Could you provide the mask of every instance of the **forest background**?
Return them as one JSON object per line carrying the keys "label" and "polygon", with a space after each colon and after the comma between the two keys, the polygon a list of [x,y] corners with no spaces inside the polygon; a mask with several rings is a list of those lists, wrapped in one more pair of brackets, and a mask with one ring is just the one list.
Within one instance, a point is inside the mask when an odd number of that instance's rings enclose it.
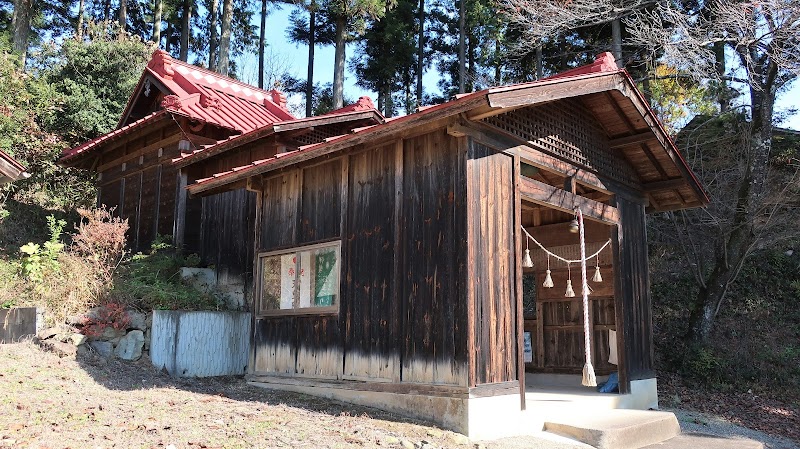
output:
{"label": "forest background", "polygon": [[[421,106],[443,102],[455,95],[498,85],[532,81],[594,60],[597,54],[608,50],[631,74],[713,199],[707,208],[649,215],[649,228],[656,354],[667,403],[687,400],[675,391],[704,392],[773,400],[777,405],[758,409],[767,417],[800,419],[800,252],[797,221],[800,210],[800,119],[798,115],[800,61],[800,3],[790,0],[623,0],[298,0],[294,2],[235,0],[0,0],[0,148],[20,160],[32,176],[5,188],[0,203],[0,276],[4,281],[24,275],[25,254],[19,251],[27,242],[51,240],[71,244],[56,217],[70,223],[78,220],[77,209],[93,206],[95,193],[90,174],[57,166],[60,151],[112,130],[146,62],[157,47],[173,56],[267,89],[275,87],[288,93],[296,116],[324,114],[369,91],[385,116],[411,113]],[[41,287],[26,289],[6,281],[0,288],[0,302],[11,304],[20,296],[41,296]]]}

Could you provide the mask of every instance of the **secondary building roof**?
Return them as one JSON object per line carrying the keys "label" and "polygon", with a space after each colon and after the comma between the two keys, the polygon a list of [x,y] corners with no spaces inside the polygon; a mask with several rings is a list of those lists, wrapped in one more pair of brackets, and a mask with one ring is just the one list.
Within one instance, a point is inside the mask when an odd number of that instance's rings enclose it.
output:
{"label": "secondary building roof", "polygon": [[0,185],[19,180],[19,179],[28,178],[30,175],[25,168],[9,155],[1,150],[0,151]]}
{"label": "secondary building roof", "polygon": [[[708,202],[708,197],[700,184],[626,71],[618,68],[610,53],[604,53],[593,63],[543,80],[488,89],[458,96],[452,101],[424,108],[414,114],[387,120],[381,124],[355,129],[351,132],[264,159],[201,179],[187,188],[191,193],[196,194],[224,189],[226,185],[260,174],[286,167],[362,144],[391,136],[399,136],[408,129],[445,118],[451,118],[472,124],[479,123],[497,115],[519,109],[577,97],[599,123],[608,139],[609,151],[620,152],[635,170],[641,184],[640,188],[650,196],[656,210],[701,206]],[[592,172],[593,167],[579,167]]]}

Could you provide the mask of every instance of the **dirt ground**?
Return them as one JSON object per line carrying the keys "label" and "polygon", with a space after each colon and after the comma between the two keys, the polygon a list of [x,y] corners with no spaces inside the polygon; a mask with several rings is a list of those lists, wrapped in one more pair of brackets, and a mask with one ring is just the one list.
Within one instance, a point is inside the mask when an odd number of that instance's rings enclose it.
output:
{"label": "dirt ground", "polygon": [[249,386],[240,378],[176,379],[154,369],[146,358],[134,363],[103,359],[92,355],[76,359],[42,351],[31,342],[12,345],[0,345],[0,448],[63,449],[151,448],[168,449],[228,448],[372,448],[377,447],[419,449],[483,447],[487,449],[526,448],[573,448],[579,446],[562,442],[536,440],[529,438],[472,444],[462,435],[436,428],[424,423],[381,411],[298,394],[270,390]]}

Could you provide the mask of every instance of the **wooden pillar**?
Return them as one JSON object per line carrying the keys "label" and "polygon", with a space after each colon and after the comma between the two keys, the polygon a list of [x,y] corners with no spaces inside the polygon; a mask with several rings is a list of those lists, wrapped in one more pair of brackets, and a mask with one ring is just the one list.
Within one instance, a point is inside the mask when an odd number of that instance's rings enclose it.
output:
{"label": "wooden pillar", "polygon": [[513,159],[513,185],[514,217],[513,224],[514,228],[515,250],[514,254],[515,280],[514,284],[515,288],[516,304],[516,324],[515,328],[517,340],[517,373],[520,391],[520,404],[521,410],[526,410],[526,399],[525,395],[526,389],[524,355],[524,325],[522,287],[522,269],[521,258],[522,254],[521,209],[521,197],[519,189],[519,185],[521,164],[519,156],[515,155]]}
{"label": "wooden pillar", "polygon": [[176,248],[181,249],[184,244],[187,193],[186,189],[187,183],[187,175],[184,169],[180,169],[177,171],[176,194],[173,230],[173,241]]}

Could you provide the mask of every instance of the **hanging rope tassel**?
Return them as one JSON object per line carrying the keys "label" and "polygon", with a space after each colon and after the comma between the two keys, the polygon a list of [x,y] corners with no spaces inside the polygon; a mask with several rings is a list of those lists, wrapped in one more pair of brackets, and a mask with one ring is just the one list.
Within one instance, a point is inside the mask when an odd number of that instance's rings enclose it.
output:
{"label": "hanging rope tassel", "polygon": [[550,263],[550,257],[548,253],[547,258],[547,266],[546,275],[545,279],[543,283],[543,287],[548,288],[552,288],[554,287],[554,283],[551,276]]}
{"label": "hanging rope tassel", "polygon": [[565,297],[575,297],[576,295],[573,289],[571,279],[571,271],[568,263],[568,277],[566,291],[565,293]]}
{"label": "hanging rope tassel", "polygon": [[578,218],[580,243],[581,263],[582,292],[585,350],[585,363],[583,370],[582,385],[592,387],[597,387],[596,376],[591,361],[591,347],[588,303],[589,288],[587,278],[584,226],[582,214],[579,208],[576,208],[576,214]]}

